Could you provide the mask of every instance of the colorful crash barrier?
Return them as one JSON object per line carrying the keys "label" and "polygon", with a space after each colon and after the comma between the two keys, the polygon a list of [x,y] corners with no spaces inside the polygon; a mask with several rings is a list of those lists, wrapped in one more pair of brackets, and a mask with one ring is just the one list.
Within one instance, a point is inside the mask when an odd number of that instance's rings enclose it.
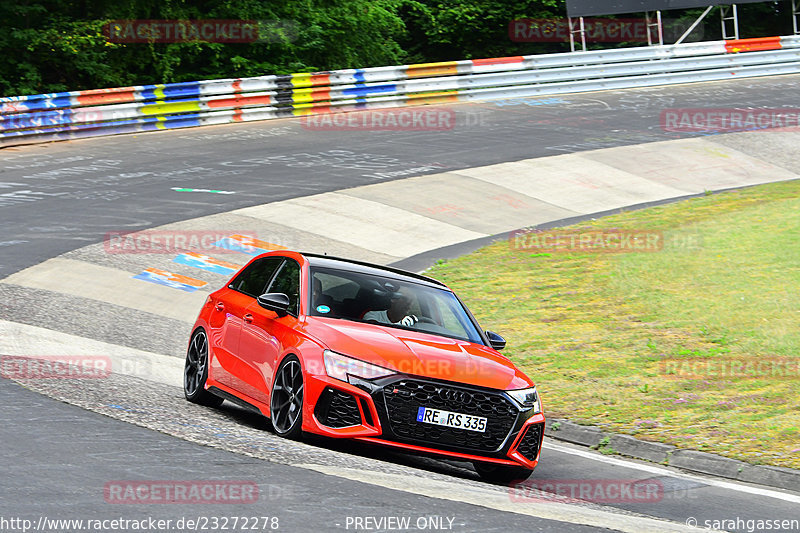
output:
{"label": "colorful crash barrier", "polygon": [[788,36],[551,54],[330,71],[89,90],[0,98],[0,147],[21,144],[106,135],[141,132],[377,108],[514,98],[758,76],[800,73],[800,36]]}

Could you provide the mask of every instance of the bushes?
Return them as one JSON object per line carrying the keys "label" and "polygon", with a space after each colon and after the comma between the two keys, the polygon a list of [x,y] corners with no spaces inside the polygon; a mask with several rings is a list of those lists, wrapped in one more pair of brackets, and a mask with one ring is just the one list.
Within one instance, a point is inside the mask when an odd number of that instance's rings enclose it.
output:
{"label": "bushes", "polygon": [[[508,23],[514,19],[565,17],[565,0],[283,0],[203,0],[190,3],[180,0],[0,0],[1,25],[4,31],[0,32],[0,95],[5,96],[132,85],[388,65],[564,51],[569,49],[567,43],[514,43],[508,36]],[[260,42],[227,44],[206,42],[124,44],[108,42],[102,30],[107,22],[122,19],[164,19],[171,20],[226,19],[269,21],[262,25],[267,37]],[[749,22],[758,22],[758,35],[777,34],[777,20],[789,24],[788,14],[779,12],[777,4],[748,4],[748,9],[765,11],[748,17]],[[706,23],[715,28],[720,24],[715,16]]]}

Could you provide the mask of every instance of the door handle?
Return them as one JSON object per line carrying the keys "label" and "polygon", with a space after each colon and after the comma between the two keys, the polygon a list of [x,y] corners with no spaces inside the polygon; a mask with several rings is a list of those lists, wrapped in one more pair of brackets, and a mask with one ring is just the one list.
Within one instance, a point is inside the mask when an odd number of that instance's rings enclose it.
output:
{"label": "door handle", "polygon": [[248,313],[244,315],[244,322],[248,323],[248,324],[253,322],[253,315],[249,313]]}
{"label": "door handle", "polygon": [[223,311],[224,309],[224,304],[221,302],[217,302],[215,305],[215,309],[218,311]]}

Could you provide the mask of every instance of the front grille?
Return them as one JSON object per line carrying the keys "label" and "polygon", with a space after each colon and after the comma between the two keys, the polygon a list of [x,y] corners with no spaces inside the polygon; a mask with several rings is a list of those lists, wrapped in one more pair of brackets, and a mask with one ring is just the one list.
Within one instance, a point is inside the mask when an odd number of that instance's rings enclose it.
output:
{"label": "front grille", "polygon": [[361,417],[356,400],[353,396],[344,392],[330,388],[326,388],[320,396],[315,408],[315,415],[319,422],[329,427],[338,428],[359,425],[361,424]]}
{"label": "front grille", "polygon": [[525,434],[517,447],[517,451],[530,461],[536,460],[541,442],[542,438],[542,432],[543,424],[535,424],[528,427]]}
{"label": "front grille", "polygon": [[[397,438],[411,441],[482,452],[492,452],[499,449],[512,429],[517,418],[518,410],[500,394],[429,382],[407,379],[383,386],[383,396],[391,429]],[[416,421],[419,407],[427,407],[488,418],[487,427],[484,433],[463,429],[450,428]]]}

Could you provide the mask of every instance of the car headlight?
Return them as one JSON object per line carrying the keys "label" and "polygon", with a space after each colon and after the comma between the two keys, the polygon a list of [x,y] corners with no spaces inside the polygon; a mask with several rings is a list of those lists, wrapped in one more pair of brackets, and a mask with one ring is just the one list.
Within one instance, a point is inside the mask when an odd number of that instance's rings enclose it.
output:
{"label": "car headlight", "polygon": [[530,388],[506,391],[508,395],[512,397],[523,409],[533,408],[535,413],[539,413],[541,409],[536,387],[532,387]]}
{"label": "car headlight", "polygon": [[391,370],[356,359],[329,350],[325,350],[323,354],[325,369],[328,376],[347,382],[349,382],[348,376],[353,376],[367,379],[371,379],[388,376],[397,373]]}

